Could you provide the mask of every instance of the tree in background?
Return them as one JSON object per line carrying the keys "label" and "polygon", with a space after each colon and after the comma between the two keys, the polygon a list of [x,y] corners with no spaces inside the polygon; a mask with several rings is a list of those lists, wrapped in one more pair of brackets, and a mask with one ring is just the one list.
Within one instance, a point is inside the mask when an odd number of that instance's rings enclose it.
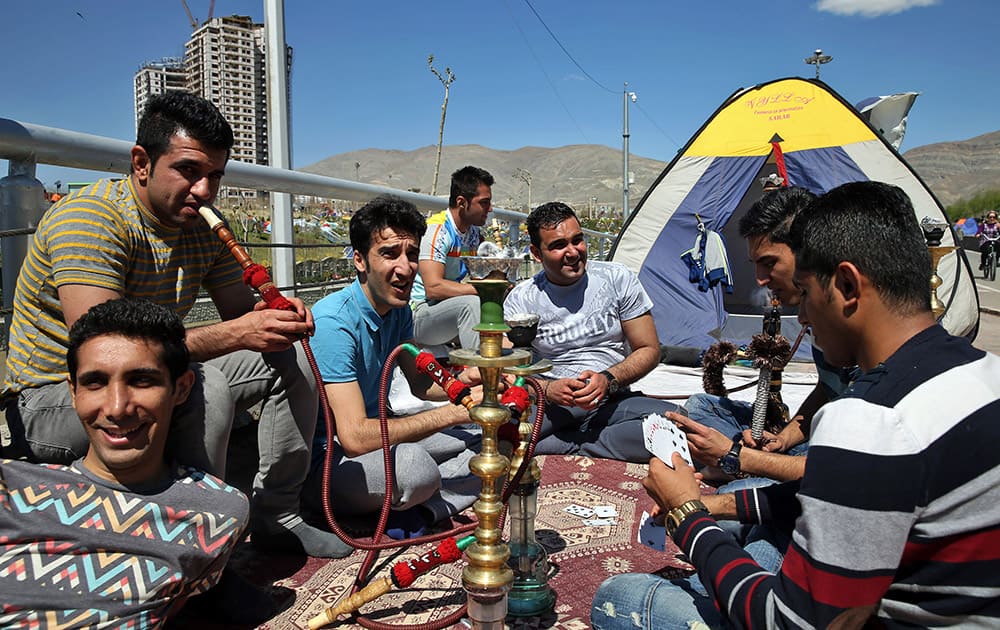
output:
{"label": "tree in background", "polygon": [[442,107],[442,115],[440,121],[436,160],[431,191],[432,196],[436,195],[443,140],[443,132],[445,123],[447,106],[449,97],[449,88],[456,78],[448,66],[445,69],[445,76],[442,76],[433,65],[434,56],[432,53],[428,58],[428,63],[430,70],[438,79],[444,87],[444,97]]}

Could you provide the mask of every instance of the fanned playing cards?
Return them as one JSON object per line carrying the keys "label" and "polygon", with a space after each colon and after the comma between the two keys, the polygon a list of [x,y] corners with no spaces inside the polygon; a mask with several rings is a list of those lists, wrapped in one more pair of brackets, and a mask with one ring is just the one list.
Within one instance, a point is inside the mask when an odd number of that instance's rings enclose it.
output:
{"label": "fanned playing cards", "polygon": [[672,454],[678,451],[689,465],[693,465],[685,433],[671,421],[657,414],[649,414],[643,418],[643,431],[645,445],[648,451],[661,460],[668,466],[673,468],[672,459]]}

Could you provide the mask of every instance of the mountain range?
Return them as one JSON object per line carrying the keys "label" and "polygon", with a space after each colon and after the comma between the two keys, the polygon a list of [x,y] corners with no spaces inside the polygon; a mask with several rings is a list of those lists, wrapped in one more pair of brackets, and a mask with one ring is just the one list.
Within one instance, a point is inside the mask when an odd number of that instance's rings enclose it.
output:
{"label": "mountain range", "polygon": [[[530,179],[530,207],[552,200],[565,201],[579,210],[594,207],[620,208],[622,203],[622,151],[604,145],[570,145],[556,148],[526,147],[515,150],[497,150],[477,145],[443,146],[436,191],[439,196],[448,196],[450,173],[468,163],[484,168],[494,176],[493,197],[495,205],[506,208],[528,208]],[[1000,130],[963,141],[936,143],[907,150],[903,155],[945,207],[984,190],[1000,188]],[[369,149],[338,154],[300,169],[306,172],[432,194],[436,145],[410,151]],[[630,154],[629,170],[633,175],[629,203],[634,207],[666,166],[667,162]]]}

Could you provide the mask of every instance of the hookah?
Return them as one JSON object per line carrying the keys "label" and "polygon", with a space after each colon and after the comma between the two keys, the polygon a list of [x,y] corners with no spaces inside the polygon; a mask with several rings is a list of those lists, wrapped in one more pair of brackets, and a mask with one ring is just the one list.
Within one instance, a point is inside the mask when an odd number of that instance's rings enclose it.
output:
{"label": "hookah", "polygon": [[780,302],[772,297],[770,310],[763,318],[762,333],[753,337],[748,350],[754,361],[754,366],[760,370],[751,424],[751,435],[757,444],[761,444],[765,427],[776,434],[789,420],[788,408],[781,399],[782,374],[784,366],[790,357],[788,340],[781,335],[781,325]]}
{"label": "hookah", "polygon": [[[481,321],[474,329],[480,334],[480,350],[458,349],[448,355],[453,363],[478,367],[482,376],[484,401],[470,411],[470,417],[482,427],[482,451],[470,461],[470,470],[482,479],[483,489],[473,508],[480,524],[475,531],[476,540],[467,550],[469,563],[463,571],[463,585],[469,596],[468,613],[475,628],[502,629],[508,612],[508,596],[515,584],[515,566],[519,577],[512,601],[516,603],[511,612],[527,610],[521,604],[528,580],[536,579],[532,568],[540,565],[533,533],[537,494],[529,490],[537,487],[537,463],[526,481],[506,477],[512,464],[498,449],[498,429],[511,418],[511,410],[496,397],[501,376],[504,371],[521,376],[547,371],[552,365],[546,361],[530,366],[531,353],[524,348],[502,349],[502,336],[512,330],[503,319],[503,299],[510,285],[508,278],[516,273],[521,259],[480,256],[463,258],[481,303]],[[512,509],[511,544],[518,552],[514,556],[509,546],[503,543],[499,516],[503,505],[496,491],[497,480],[502,477],[508,480],[508,489],[516,492],[518,497]],[[515,461],[520,455],[520,474],[533,463],[534,440],[521,440],[515,451]],[[533,437],[537,438],[544,401],[540,386],[531,380],[538,401]],[[540,569],[547,573],[547,562]],[[544,587],[549,588],[542,575]]]}
{"label": "hookah", "polygon": [[[449,355],[454,364],[478,366],[483,379],[483,401],[477,405],[472,402],[469,389],[431,356],[406,343],[396,348],[387,359],[380,383],[380,422],[387,485],[382,510],[371,543],[354,539],[338,525],[329,504],[330,456],[324,458],[323,491],[324,514],[333,532],[348,544],[368,552],[350,596],[309,621],[310,630],[332,623],[342,614],[355,613],[360,607],[395,588],[406,588],[420,575],[441,564],[458,560],[464,550],[470,561],[463,571],[463,585],[468,595],[468,603],[434,624],[422,624],[420,628],[442,628],[458,623],[467,612],[474,628],[502,629],[507,612],[507,594],[514,582],[514,571],[507,565],[511,550],[502,542],[502,523],[507,509],[503,506],[530,467],[544,412],[544,397],[539,383],[522,377],[551,369],[547,362],[526,366],[532,354],[524,349],[503,350],[500,338],[509,330],[502,317],[502,299],[509,285],[506,274],[515,272],[521,259],[466,257],[481,304],[480,351],[456,350]],[[470,470],[482,479],[483,489],[473,507],[479,521],[450,531],[399,541],[382,541],[391,504],[392,481],[388,431],[387,390],[397,355],[404,350],[414,355],[419,368],[434,379],[447,393],[452,403],[468,407],[471,418],[483,427],[483,450],[470,461]],[[256,290],[269,308],[295,311],[295,306],[280,294],[264,267],[254,262],[212,207],[201,206],[199,213],[244,269],[244,282]],[[497,429],[511,417],[512,407],[522,420],[526,419],[529,399],[522,385],[529,384],[537,396],[535,423],[519,447],[520,465],[511,471],[509,460],[497,451]],[[364,584],[379,550],[412,546],[441,540],[445,541],[416,560],[395,563],[389,576]],[[320,375],[306,337],[300,340],[317,384],[329,435],[334,435],[334,425]],[[517,367],[520,395],[505,395],[504,403],[499,402],[498,394],[502,371]],[[530,513],[517,505],[518,526],[511,529],[533,534],[534,504],[532,500]],[[352,619],[367,628],[400,628],[357,616]],[[537,464],[527,482],[537,488]],[[474,535],[457,540],[451,537],[474,529]],[[503,476],[506,488],[498,493],[497,483]],[[515,556],[514,565],[531,566]]]}
{"label": "hookah", "polygon": [[[703,388],[709,394],[724,396],[752,387],[757,387],[751,424],[751,435],[758,445],[762,443],[764,430],[776,433],[789,421],[789,409],[781,399],[782,376],[784,368],[801,343],[807,328],[802,328],[793,345],[781,333],[780,302],[772,296],[770,310],[764,315],[761,333],[754,335],[744,353],[729,341],[721,341],[711,346],[705,353],[703,360]],[[723,381],[723,370],[732,360],[745,357],[752,359],[753,366],[759,370],[758,380],[733,389],[727,389]]]}

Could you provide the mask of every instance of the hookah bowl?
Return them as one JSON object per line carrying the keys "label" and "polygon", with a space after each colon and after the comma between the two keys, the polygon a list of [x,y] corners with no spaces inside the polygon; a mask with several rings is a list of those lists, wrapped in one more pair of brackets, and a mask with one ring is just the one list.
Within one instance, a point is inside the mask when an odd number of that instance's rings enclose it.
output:
{"label": "hookah bowl", "polygon": [[952,252],[956,248],[949,246],[942,246],[941,241],[948,226],[945,222],[935,220],[930,217],[924,217],[920,223],[932,260],[932,274],[930,279],[931,297],[931,305],[935,318],[940,320],[947,308],[937,295],[937,290],[944,283],[937,272],[940,261],[946,255]]}
{"label": "hookah bowl", "polygon": [[507,333],[508,338],[515,348],[530,348],[532,342],[536,336],[540,317],[538,314],[530,313],[524,313],[520,314],[515,314],[505,319],[505,322],[510,329]]}

